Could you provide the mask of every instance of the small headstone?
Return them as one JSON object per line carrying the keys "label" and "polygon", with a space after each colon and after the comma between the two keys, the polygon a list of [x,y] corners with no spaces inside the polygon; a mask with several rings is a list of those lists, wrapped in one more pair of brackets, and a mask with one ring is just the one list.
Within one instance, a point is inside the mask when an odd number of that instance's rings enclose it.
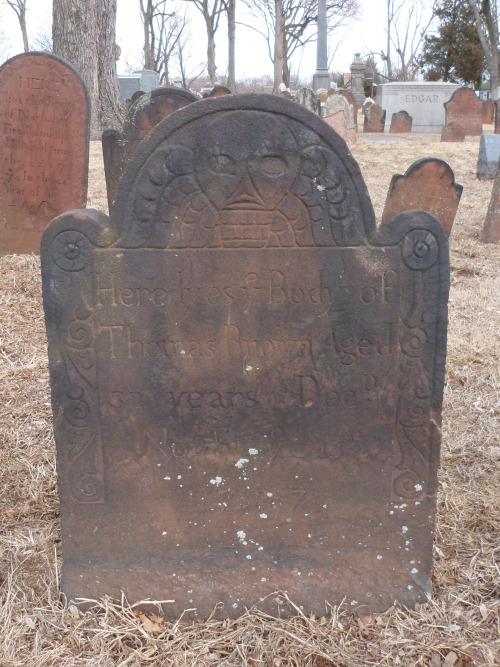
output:
{"label": "small headstone", "polygon": [[363,106],[364,118],[364,126],[363,131],[368,133],[373,132],[384,132],[385,122],[385,111],[377,103],[366,105]]}
{"label": "small headstone", "polygon": [[447,236],[450,234],[464,186],[455,183],[454,174],[447,163],[438,159],[426,158],[417,161],[410,166],[404,175],[399,174],[392,177],[382,217],[383,222],[388,220],[405,211],[416,209],[420,209],[432,214],[439,220]]}
{"label": "small headstone", "polygon": [[0,66],[0,181],[3,185],[0,195],[0,254],[40,252],[40,241],[43,230],[54,217],[68,210],[85,206],[87,193],[89,141],[89,100],[84,84],[77,72],[67,63],[57,57],[43,53],[26,53],[14,57]]}
{"label": "small headstone", "polygon": [[225,86],[219,85],[215,85],[213,89],[211,91],[209,97],[218,97],[226,95],[231,95],[232,93],[230,89]]}
{"label": "small headstone", "polygon": [[498,163],[500,156],[500,136],[493,134],[482,134],[480,141],[480,146],[477,165],[477,178],[481,180],[490,180],[495,179],[497,173]]}
{"label": "small headstone", "polygon": [[489,100],[483,101],[483,117],[482,122],[485,124],[493,124],[494,106],[494,101],[491,99],[487,99]]}
{"label": "small headstone", "polygon": [[390,133],[398,134],[411,133],[413,119],[406,111],[402,110],[397,113],[393,113],[392,116],[390,128]]}
{"label": "small headstone", "polygon": [[500,169],[497,168],[497,170],[493,186],[491,198],[481,236],[481,241],[488,243],[500,243]]}
{"label": "small headstone", "polygon": [[445,108],[445,124],[447,125],[453,122],[460,124],[464,128],[466,136],[478,136],[482,135],[483,103],[471,88],[465,87],[461,87],[454,92],[450,100],[444,104]]}
{"label": "small headstone", "polygon": [[451,122],[444,126],[441,132],[441,142],[465,142],[465,130],[462,125],[456,122]]}
{"label": "small headstone", "polygon": [[[357,122],[358,106],[355,99],[354,95],[350,91],[344,90],[335,90],[335,92],[344,97],[347,101],[353,107],[354,121],[357,129]],[[329,91],[329,95],[331,94]]]}
{"label": "small headstone", "polygon": [[174,87],[160,88],[140,96],[129,109],[121,132],[113,129],[106,130],[102,137],[103,158],[109,211],[111,211],[118,187],[119,182],[127,165],[136,149],[142,140],[157,123],[175,111],[197,100],[196,96],[186,90]]}
{"label": "small headstone", "polygon": [[321,112],[320,103],[316,96],[315,92],[311,88],[303,87],[298,90],[293,99],[297,102],[302,106],[311,111],[319,115]]}
{"label": "small headstone", "polygon": [[[280,97],[257,95],[227,96],[183,108],[160,123],[136,151],[122,181],[110,218],[93,210],[73,211],[55,220],[44,235],[42,250],[43,293],[47,325],[63,543],[62,591],[68,600],[127,597],[128,602],[170,599],[164,613],[176,618],[185,611],[204,619],[222,602],[222,616],[235,616],[274,591],[284,590],[305,613],[324,614],[325,601],[376,611],[389,608],[395,600],[408,607],[427,602],[430,591],[445,354],[449,272],[446,236],[437,220],[423,211],[407,212],[378,229],[361,172],[344,143],[320,118]],[[261,608],[277,612],[273,596]]]}
{"label": "small headstone", "polygon": [[351,143],[356,141],[357,135],[357,130],[354,117],[354,112],[353,107],[344,96],[335,93],[334,95],[328,97],[323,108],[324,120],[346,141]]}

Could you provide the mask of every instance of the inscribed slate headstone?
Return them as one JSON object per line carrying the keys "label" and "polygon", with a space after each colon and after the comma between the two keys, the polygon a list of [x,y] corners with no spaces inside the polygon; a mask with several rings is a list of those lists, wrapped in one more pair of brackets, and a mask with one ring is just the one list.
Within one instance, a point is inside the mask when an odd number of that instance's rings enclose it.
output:
{"label": "inscribed slate headstone", "polygon": [[441,132],[441,142],[465,142],[465,130],[462,125],[456,122],[451,122],[444,126]]}
{"label": "inscribed slate headstone", "polygon": [[0,194],[0,254],[40,252],[40,241],[43,230],[54,217],[68,210],[85,206],[87,192],[89,137],[89,104],[86,89],[79,75],[69,64],[54,56],[43,53],[26,53],[14,57],[0,66],[0,97],[2,101],[0,108],[1,133],[0,148],[0,181],[3,185]]}
{"label": "inscribed slate headstone", "polygon": [[293,99],[297,102],[302,106],[316,114],[320,116],[321,110],[320,103],[312,89],[307,87],[303,87],[298,90]]}
{"label": "inscribed slate headstone", "polygon": [[331,126],[344,140],[350,143],[355,142],[357,137],[357,130],[355,122],[353,106],[349,103],[345,97],[337,94],[328,97],[322,110],[325,122]]}
{"label": "inscribed slate headstone", "polygon": [[492,193],[481,237],[481,241],[488,243],[500,243],[500,169],[497,169],[497,171],[493,186]]}
{"label": "inscribed slate headstone", "polygon": [[173,87],[166,87],[157,89],[142,95],[134,102],[128,111],[123,126],[122,132],[112,129],[107,130],[103,133],[102,140],[103,157],[107,191],[108,209],[111,211],[121,177],[125,168],[139,144],[158,122],[175,111],[197,100],[196,96],[186,90]]}
{"label": "inscribed slate headstone", "polygon": [[384,132],[386,112],[378,104],[375,103],[363,106],[364,116],[364,123],[363,132]]}
{"label": "inscribed slate headstone", "polygon": [[498,163],[500,156],[500,136],[493,134],[483,134],[480,139],[480,146],[477,164],[477,178],[480,180],[493,180],[496,176],[498,168]]}
{"label": "inscribed slate headstone", "polygon": [[483,117],[482,122],[485,124],[493,124],[494,108],[494,102],[491,98],[487,100],[483,101]]}
{"label": "inscribed slate headstone", "polygon": [[382,217],[383,222],[388,220],[405,211],[416,209],[420,209],[432,214],[440,221],[447,236],[450,234],[464,186],[455,183],[454,174],[448,164],[442,160],[430,158],[424,158],[413,163],[408,169],[404,175],[399,174],[394,176],[391,181]]}
{"label": "inscribed slate headstone", "polygon": [[444,104],[445,108],[445,124],[447,125],[453,122],[459,123],[464,128],[466,136],[480,136],[482,131],[483,103],[471,88],[465,87],[461,87],[454,92],[450,100]]}
{"label": "inscribed slate headstone", "polygon": [[129,603],[150,598],[176,600],[164,610],[176,618],[188,607],[204,618],[221,602],[223,616],[235,616],[270,592],[284,589],[305,612],[323,613],[325,600],[385,609],[397,599],[408,607],[427,600],[430,585],[446,338],[446,309],[448,286],[447,239],[437,219],[421,211],[405,213],[378,228],[360,170],[342,140],[319,118],[295,104],[275,96],[241,95],[214,99],[182,109],[161,122],[144,141],[125,171],[110,219],[95,211],[72,212],[55,219],[43,238],[42,267],[61,505],[63,562],[62,590],[68,599],[125,595]]}
{"label": "inscribed slate headstone", "polygon": [[406,111],[402,110],[397,113],[393,113],[392,116],[390,128],[390,133],[411,133],[413,119]]}

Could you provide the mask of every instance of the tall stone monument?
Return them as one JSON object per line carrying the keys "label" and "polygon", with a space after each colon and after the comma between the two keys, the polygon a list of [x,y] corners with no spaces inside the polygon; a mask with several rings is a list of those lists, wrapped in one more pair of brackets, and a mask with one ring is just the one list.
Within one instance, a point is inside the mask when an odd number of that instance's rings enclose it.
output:
{"label": "tall stone monument", "polygon": [[374,214],[359,168],[341,139],[316,114],[277,96],[243,95],[222,97],[190,105],[160,122],[137,149],[123,176],[110,218],[92,210],[73,211],[54,220],[43,237],[42,265],[61,508],[63,561],[62,589],[68,600],[125,595],[130,603],[152,598],[173,600],[163,611],[174,618],[186,609],[204,618],[221,602],[223,616],[235,616],[271,592],[284,589],[306,613],[322,614],[325,602],[347,601],[351,608],[387,609],[396,600],[411,607],[427,600],[430,588],[445,355],[449,272],[447,239],[437,219],[421,211],[404,212],[376,229]]}
{"label": "tall stone monument", "polygon": [[364,81],[366,66],[359,53],[355,53],[355,58],[351,66],[351,91],[355,99],[358,106],[359,107],[363,106],[366,98],[364,91]]}
{"label": "tall stone monument", "polygon": [[317,64],[316,71],[313,78],[313,87],[314,93],[321,89],[328,90],[330,87],[330,75],[328,67],[327,38],[327,5],[326,0],[318,0],[317,39]]}
{"label": "tall stone monument", "polygon": [[13,57],[0,67],[0,254],[40,252],[40,240],[43,231],[52,218],[68,210],[85,206],[87,192],[89,141],[89,102],[86,88],[78,73],[67,62],[49,54],[32,52]]}

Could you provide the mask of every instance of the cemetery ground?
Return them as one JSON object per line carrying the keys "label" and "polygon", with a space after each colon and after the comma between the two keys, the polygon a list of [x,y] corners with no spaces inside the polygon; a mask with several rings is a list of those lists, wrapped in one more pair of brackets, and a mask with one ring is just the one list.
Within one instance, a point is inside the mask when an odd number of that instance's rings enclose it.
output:
{"label": "cemetery ground", "polygon": [[[323,617],[307,618],[282,591],[275,594],[282,600],[283,618],[272,618],[252,607],[237,620],[224,621],[224,610],[215,609],[211,617],[195,623],[182,620],[163,622],[160,611],[146,616],[121,601],[100,600],[84,615],[74,606],[64,607],[59,600],[58,579],[61,566],[55,462],[39,258],[31,255],[0,257],[0,661],[2,667],[82,666],[197,665],[239,665],[275,667],[346,667],[380,665],[467,667],[474,665],[500,665],[500,449],[499,445],[500,397],[500,246],[479,242],[493,182],[475,179],[479,137],[467,138],[465,143],[439,143],[439,135],[407,135],[403,141],[375,142],[360,134],[351,151],[360,164],[379,222],[392,174],[403,173],[418,158],[435,157],[448,161],[464,191],[451,236],[451,280],[447,367],[443,414],[443,440],[439,486],[432,599],[411,611],[395,606],[382,614],[357,616],[344,604],[332,607],[327,599]],[[92,142],[88,206],[107,210],[100,142]]]}

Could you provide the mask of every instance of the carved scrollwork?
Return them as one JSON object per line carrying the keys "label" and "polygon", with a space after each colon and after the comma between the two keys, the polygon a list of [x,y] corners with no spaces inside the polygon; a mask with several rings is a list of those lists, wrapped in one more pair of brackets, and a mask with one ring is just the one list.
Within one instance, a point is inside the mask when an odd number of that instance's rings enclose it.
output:
{"label": "carved scrollwork", "polygon": [[402,257],[404,262],[410,269],[422,271],[428,269],[434,265],[438,258],[439,252],[439,247],[437,239],[430,231],[423,229],[416,229],[409,232],[403,240],[402,249]]}
{"label": "carved scrollwork", "polygon": [[59,233],[54,240],[54,249],[53,254],[54,260],[58,267],[65,271],[76,272],[81,271],[87,264],[91,255],[91,244],[87,237],[81,232],[74,230],[66,230]]}

